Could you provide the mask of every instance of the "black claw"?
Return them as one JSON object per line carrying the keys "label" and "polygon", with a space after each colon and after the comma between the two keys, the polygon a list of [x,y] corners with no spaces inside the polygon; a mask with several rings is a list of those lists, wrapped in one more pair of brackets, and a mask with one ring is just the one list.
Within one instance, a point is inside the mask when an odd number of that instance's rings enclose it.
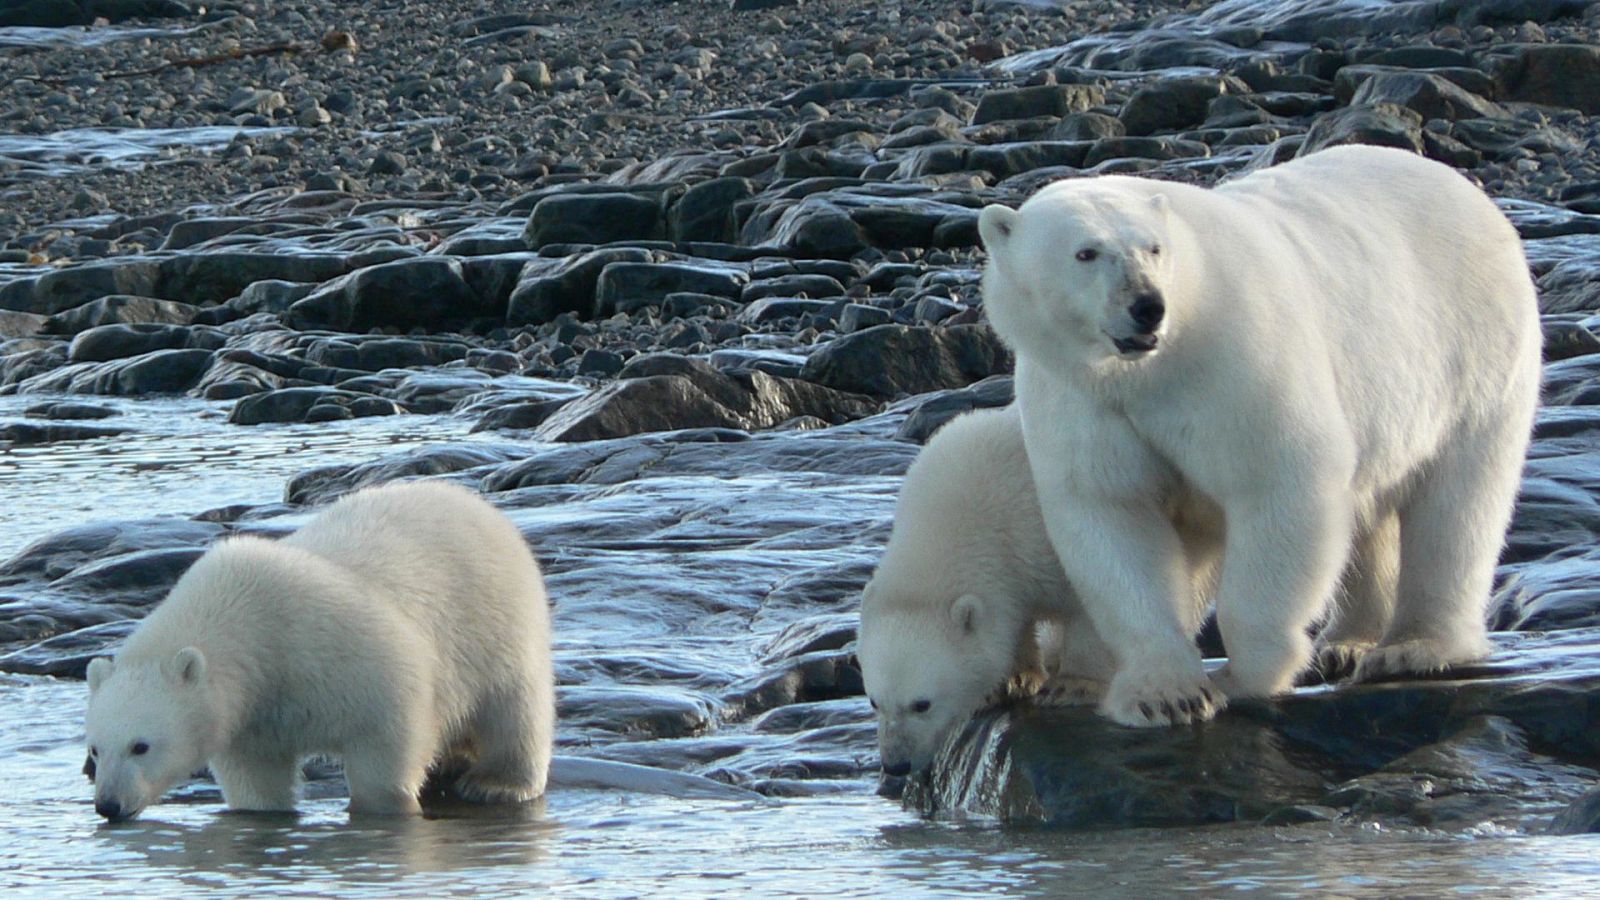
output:
{"label": "black claw", "polygon": [[1190,714],[1194,713],[1193,702],[1190,698],[1183,698],[1178,701],[1178,707],[1183,713]]}
{"label": "black claw", "polygon": [[1148,703],[1139,703],[1139,709],[1146,719],[1154,719],[1154,714],[1152,709]]}

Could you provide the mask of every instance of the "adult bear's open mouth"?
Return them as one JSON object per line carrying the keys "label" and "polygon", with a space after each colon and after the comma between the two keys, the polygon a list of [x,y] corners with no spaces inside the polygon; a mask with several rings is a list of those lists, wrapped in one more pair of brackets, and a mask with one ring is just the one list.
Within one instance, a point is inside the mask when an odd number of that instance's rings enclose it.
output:
{"label": "adult bear's open mouth", "polygon": [[1158,343],[1158,336],[1154,333],[1133,335],[1124,338],[1112,337],[1108,335],[1119,352],[1126,354],[1140,354],[1149,352],[1154,350]]}

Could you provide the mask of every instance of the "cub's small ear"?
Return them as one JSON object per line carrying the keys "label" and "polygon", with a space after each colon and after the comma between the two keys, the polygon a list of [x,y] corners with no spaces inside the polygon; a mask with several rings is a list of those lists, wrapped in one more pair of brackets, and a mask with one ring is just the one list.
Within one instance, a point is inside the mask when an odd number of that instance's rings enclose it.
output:
{"label": "cub's small ear", "polygon": [[1170,200],[1167,195],[1160,193],[1156,193],[1151,196],[1150,201],[1151,207],[1156,213],[1164,218],[1170,214],[1171,208]]}
{"label": "cub's small ear", "polygon": [[991,251],[1002,245],[1012,237],[1020,220],[1018,211],[995,203],[982,208],[979,219],[979,230],[984,246]]}
{"label": "cub's small ear", "polygon": [[91,693],[97,690],[107,677],[114,672],[114,663],[110,658],[99,657],[91,660],[88,665],[86,675],[89,688]]}
{"label": "cub's small ear", "polygon": [[980,622],[983,610],[981,600],[976,596],[968,594],[958,598],[951,606],[951,617],[966,635],[975,633]]}
{"label": "cub's small ear", "polygon": [[181,685],[188,686],[199,684],[205,675],[206,663],[204,656],[200,650],[194,647],[185,647],[177,652],[164,669],[169,679]]}

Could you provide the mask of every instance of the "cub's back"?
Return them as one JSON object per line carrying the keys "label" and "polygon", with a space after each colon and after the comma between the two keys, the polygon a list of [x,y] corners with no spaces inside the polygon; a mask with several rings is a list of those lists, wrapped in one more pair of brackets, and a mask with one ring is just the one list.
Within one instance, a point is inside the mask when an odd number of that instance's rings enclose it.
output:
{"label": "cub's back", "polygon": [[[418,481],[369,488],[342,498],[284,541],[344,568],[369,589],[423,617],[449,624],[451,631],[474,631],[515,624],[520,630],[532,616],[544,617],[544,592],[536,561],[514,525],[473,491],[446,482]],[[472,623],[462,617],[471,608],[489,620]]]}

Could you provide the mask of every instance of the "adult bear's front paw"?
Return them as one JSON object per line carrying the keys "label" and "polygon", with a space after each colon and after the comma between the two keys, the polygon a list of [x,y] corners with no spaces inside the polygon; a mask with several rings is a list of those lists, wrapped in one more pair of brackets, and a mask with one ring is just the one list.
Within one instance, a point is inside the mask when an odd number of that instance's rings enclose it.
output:
{"label": "adult bear's front paw", "polygon": [[1124,670],[1113,678],[1099,711],[1119,724],[1132,727],[1161,727],[1209,720],[1226,707],[1226,697],[1219,692],[1203,672],[1196,674]]}

